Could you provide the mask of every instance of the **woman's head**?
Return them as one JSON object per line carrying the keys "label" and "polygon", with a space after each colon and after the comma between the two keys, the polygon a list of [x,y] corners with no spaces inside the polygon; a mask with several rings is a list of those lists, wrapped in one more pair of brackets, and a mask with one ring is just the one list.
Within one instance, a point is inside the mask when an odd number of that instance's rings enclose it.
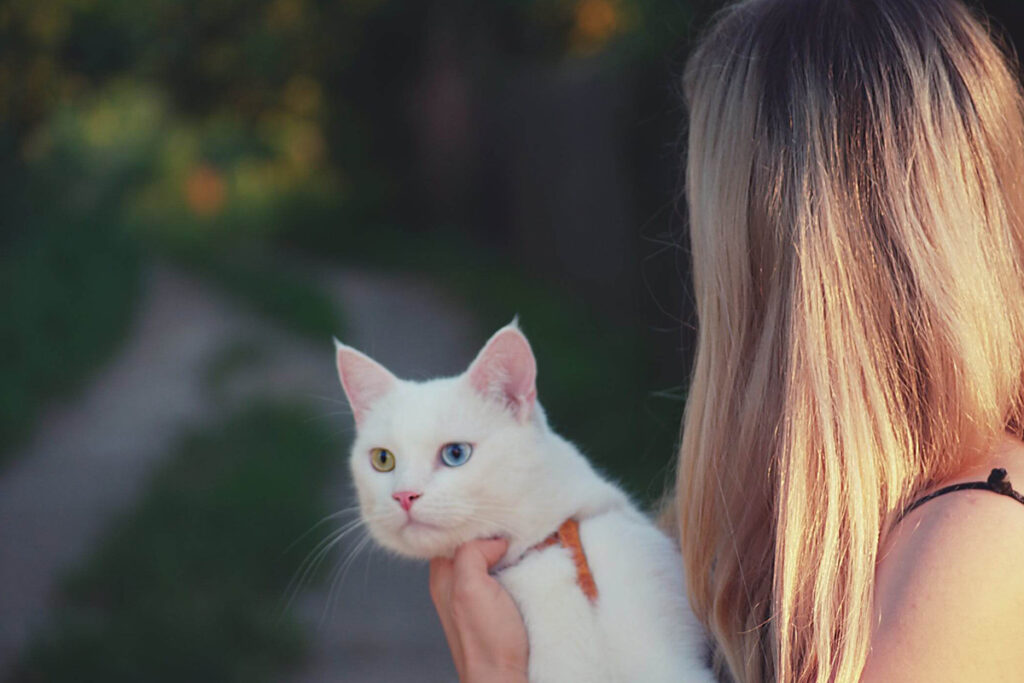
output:
{"label": "woman's head", "polygon": [[686,67],[685,90],[690,117],[687,190],[699,333],[697,359],[686,413],[679,479],[680,521],[694,604],[717,638],[723,664],[741,680],[854,680],[866,656],[874,568],[879,541],[900,506],[932,481],[948,476],[1004,428],[1020,429],[1024,367],[1024,106],[1016,76],[982,24],[958,0],[751,0],[724,10],[704,37]]}

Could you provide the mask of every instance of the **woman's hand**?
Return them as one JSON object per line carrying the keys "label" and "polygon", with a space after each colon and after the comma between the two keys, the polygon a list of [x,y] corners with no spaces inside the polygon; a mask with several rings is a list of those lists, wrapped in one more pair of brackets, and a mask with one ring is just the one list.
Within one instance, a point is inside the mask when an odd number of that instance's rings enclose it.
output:
{"label": "woman's hand", "polygon": [[498,562],[508,548],[508,542],[503,539],[469,541],[457,549],[453,559],[435,557],[430,564],[430,592],[441,621],[461,683],[525,683],[527,679],[528,642],[524,623],[510,595],[488,572],[489,567]]}

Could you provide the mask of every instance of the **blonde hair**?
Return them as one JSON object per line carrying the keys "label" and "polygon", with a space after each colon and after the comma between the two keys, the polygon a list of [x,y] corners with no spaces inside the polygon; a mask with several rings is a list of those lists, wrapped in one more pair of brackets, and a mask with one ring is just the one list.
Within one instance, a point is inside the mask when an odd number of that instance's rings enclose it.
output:
{"label": "blonde hair", "polygon": [[912,497],[961,468],[1005,428],[1020,434],[1024,373],[1024,111],[1019,83],[985,26],[956,0],[751,0],[724,10],[689,60],[684,84],[690,118],[686,188],[699,330],[694,372],[685,415],[677,487],[678,520],[693,606],[713,637],[722,677],[739,681],[855,681],[864,666],[869,643],[875,563],[888,528]]}

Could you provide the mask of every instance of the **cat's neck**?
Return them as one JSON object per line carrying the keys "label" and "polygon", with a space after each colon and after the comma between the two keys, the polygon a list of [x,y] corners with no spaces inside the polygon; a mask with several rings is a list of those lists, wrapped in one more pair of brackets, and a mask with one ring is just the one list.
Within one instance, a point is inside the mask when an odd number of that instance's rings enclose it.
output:
{"label": "cat's neck", "polygon": [[582,520],[611,510],[630,507],[629,500],[623,492],[600,476],[574,446],[555,434],[549,432],[542,437],[541,446],[545,452],[548,471],[536,479],[536,485],[521,498],[514,525],[510,525],[509,540],[511,544],[501,565],[514,564],[523,554],[552,534],[568,518]]}

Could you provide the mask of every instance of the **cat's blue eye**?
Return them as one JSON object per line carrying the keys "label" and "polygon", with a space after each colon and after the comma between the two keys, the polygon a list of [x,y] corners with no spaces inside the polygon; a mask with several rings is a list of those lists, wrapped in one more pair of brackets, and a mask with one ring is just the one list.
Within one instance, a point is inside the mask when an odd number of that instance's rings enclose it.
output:
{"label": "cat's blue eye", "polygon": [[471,444],[465,443],[453,443],[443,446],[440,452],[441,461],[446,465],[450,467],[457,467],[466,463],[469,459],[472,453],[472,448]]}

